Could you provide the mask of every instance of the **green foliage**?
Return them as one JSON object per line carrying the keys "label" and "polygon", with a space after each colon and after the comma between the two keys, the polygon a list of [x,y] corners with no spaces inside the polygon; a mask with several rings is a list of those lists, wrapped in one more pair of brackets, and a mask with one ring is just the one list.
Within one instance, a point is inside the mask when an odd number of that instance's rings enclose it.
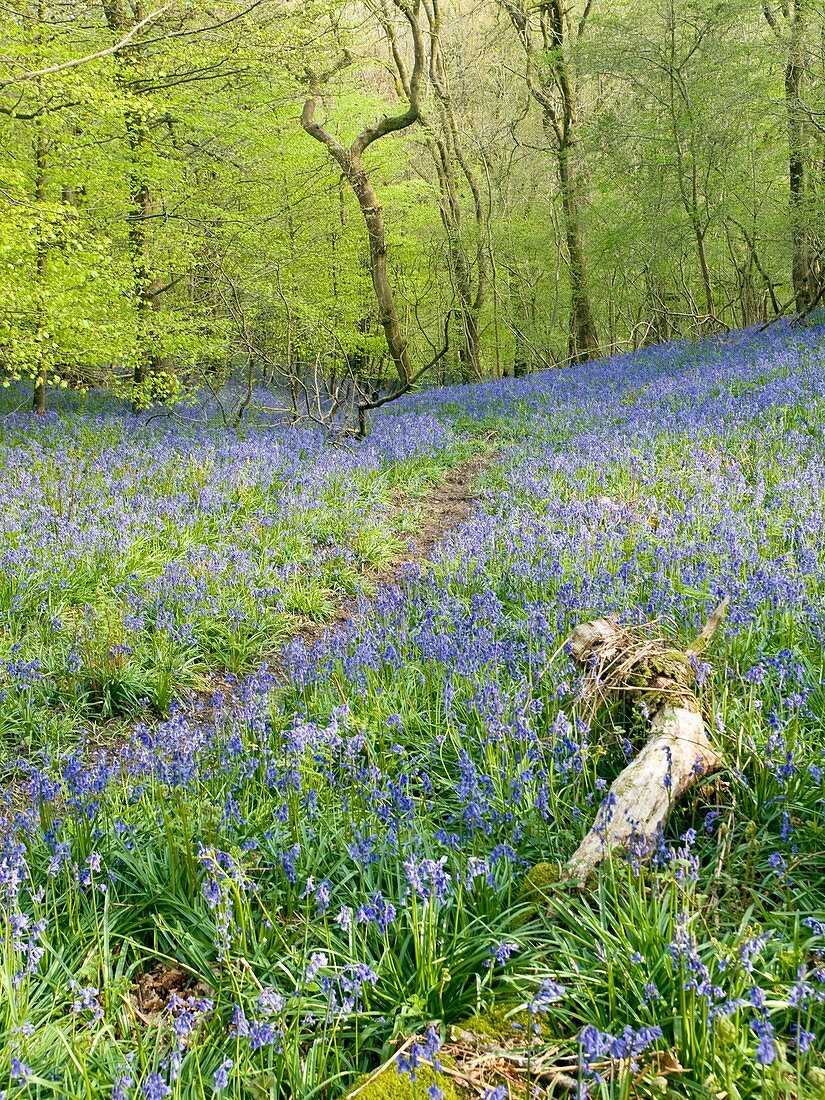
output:
{"label": "green foliage", "polygon": [[407,1074],[400,1074],[395,1066],[390,1066],[372,1079],[367,1075],[357,1081],[350,1092],[358,1091],[358,1096],[364,1100],[420,1100],[428,1095],[428,1090],[434,1085],[441,1089],[445,1100],[458,1100],[466,1094],[458,1089],[449,1075],[436,1073],[431,1067],[423,1065],[416,1072],[414,1083]]}
{"label": "green foliage", "polygon": [[[397,105],[372,28],[345,5],[300,4],[226,23],[200,3],[166,14],[124,51],[28,81],[16,78],[105,49],[138,19],[133,10],[99,7],[73,1],[67,8],[31,3],[3,16],[5,51],[0,60],[0,188],[0,364],[5,380],[44,378],[50,387],[110,386],[141,409],[178,399],[247,368],[258,381],[297,375],[313,388],[351,371],[363,381],[387,377],[386,351],[370,279],[363,217],[324,149],[305,135],[297,120],[307,81],[290,59],[301,52],[307,67],[322,73],[347,48],[365,59],[328,83],[321,106],[335,136],[348,142],[364,123]],[[677,2],[593,10],[581,36],[566,47],[577,82],[579,204],[593,309],[604,348],[619,348],[763,319],[788,300],[792,234],[788,208],[788,120],[782,75],[792,37],[783,15],[774,34],[758,7],[736,0],[713,6]],[[450,230],[432,154],[440,109],[428,93],[425,122],[370,148],[366,162],[385,209],[391,276],[415,362],[429,360],[450,328],[452,345],[432,376],[446,382],[460,376],[455,245],[489,272],[478,315],[483,369],[490,375],[521,373],[566,358],[570,291],[557,166],[537,112],[524,111],[521,81],[500,82],[498,74],[524,67],[518,40],[508,33],[487,34],[499,6],[492,0],[469,20],[462,1],[444,6],[441,32],[463,160],[476,181],[481,223],[456,148],[451,155],[460,221]],[[805,24],[800,156],[807,175],[796,222],[811,258],[821,243],[821,63]]]}

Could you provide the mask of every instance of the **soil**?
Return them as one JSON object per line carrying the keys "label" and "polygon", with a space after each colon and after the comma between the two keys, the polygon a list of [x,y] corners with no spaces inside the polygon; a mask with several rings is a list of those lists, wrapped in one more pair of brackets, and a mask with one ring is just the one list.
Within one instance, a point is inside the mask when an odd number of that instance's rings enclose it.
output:
{"label": "soil", "polygon": [[168,967],[162,964],[158,964],[150,970],[139,975],[133,984],[130,994],[132,1005],[139,1017],[148,1022],[164,1012],[173,994],[184,1000],[190,997],[204,998],[210,995],[210,987],[203,982],[195,979],[192,974],[178,966]]}

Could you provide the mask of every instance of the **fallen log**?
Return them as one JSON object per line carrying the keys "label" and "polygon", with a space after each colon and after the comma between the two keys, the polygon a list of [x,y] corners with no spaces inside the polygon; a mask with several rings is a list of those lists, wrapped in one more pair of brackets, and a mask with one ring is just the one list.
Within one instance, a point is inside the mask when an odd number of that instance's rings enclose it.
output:
{"label": "fallen log", "polygon": [[723,766],[723,760],[709,738],[695,691],[697,659],[723,621],[729,603],[726,598],[717,608],[695,641],[683,652],[662,638],[652,638],[643,630],[624,627],[612,619],[601,619],[579,625],[568,640],[571,654],[584,671],[584,697],[594,712],[607,699],[629,695],[650,719],[650,735],[646,745],[614,781],[591,829],[561,871],[562,881],[583,885],[609,853],[616,849],[631,850],[635,859],[647,858],[655,848],[674,803],[698,780]]}

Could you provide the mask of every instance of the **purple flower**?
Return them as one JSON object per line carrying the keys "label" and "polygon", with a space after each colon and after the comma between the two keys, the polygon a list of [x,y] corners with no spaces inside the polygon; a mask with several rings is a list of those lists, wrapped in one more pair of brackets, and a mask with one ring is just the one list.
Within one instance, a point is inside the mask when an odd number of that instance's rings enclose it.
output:
{"label": "purple flower", "polygon": [[171,1095],[172,1090],[157,1072],[150,1073],[142,1084],[141,1093],[144,1100],[162,1100]]}
{"label": "purple flower", "polygon": [[226,1088],[228,1084],[230,1071],[233,1069],[234,1063],[231,1058],[226,1058],[215,1072],[213,1078],[213,1092],[218,1092]]}
{"label": "purple flower", "polygon": [[563,986],[550,979],[545,979],[534,997],[528,1005],[528,1012],[533,1015],[547,1012],[553,1003],[563,998],[566,991]]}
{"label": "purple flower", "polygon": [[757,1037],[758,1041],[755,1055],[757,1063],[763,1066],[771,1065],[776,1057],[776,1047],[774,1039],[774,1030],[767,1018],[758,1018],[750,1022],[750,1026]]}
{"label": "purple flower", "polygon": [[496,945],[492,945],[489,950],[494,962],[500,965],[504,966],[511,956],[519,950],[519,945],[514,943],[503,942]]}
{"label": "purple flower", "polygon": [[425,1038],[423,1043],[416,1041],[411,1044],[407,1053],[397,1055],[395,1060],[398,1073],[407,1075],[413,1083],[416,1079],[416,1070],[423,1062],[429,1062],[438,1073],[442,1068],[437,1056],[442,1044],[440,1034],[434,1026],[430,1025],[427,1030]]}
{"label": "purple flower", "polygon": [[80,987],[76,981],[72,979],[70,986],[74,993],[74,999],[71,1010],[76,1014],[83,1012],[89,1012],[92,1021],[97,1021],[103,1017],[103,1011],[99,1001],[99,990],[91,986]]}
{"label": "purple flower", "polygon": [[434,898],[443,903],[448,899],[451,889],[451,877],[445,869],[447,857],[443,856],[438,860],[427,859],[417,860],[412,855],[402,863],[410,889],[424,899]]}
{"label": "purple flower", "polygon": [[33,1073],[32,1069],[22,1061],[14,1055],[12,1055],[11,1062],[11,1069],[10,1071],[12,1080],[21,1082],[25,1084],[28,1079]]}

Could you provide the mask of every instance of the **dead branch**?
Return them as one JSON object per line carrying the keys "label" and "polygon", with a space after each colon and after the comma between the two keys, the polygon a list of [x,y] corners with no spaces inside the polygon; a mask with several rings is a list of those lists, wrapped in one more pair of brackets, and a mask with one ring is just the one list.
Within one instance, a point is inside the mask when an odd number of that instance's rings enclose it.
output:
{"label": "dead branch", "polygon": [[582,885],[614,848],[630,849],[638,859],[652,854],[673,805],[696,781],[723,766],[722,758],[709,739],[695,689],[695,657],[706,648],[727,614],[727,597],[715,610],[694,642],[684,652],[643,629],[623,627],[611,618],[586,622],[575,629],[569,640],[570,653],[584,671],[584,697],[593,711],[610,698],[629,696],[651,716],[650,736],[644,748],[615,780],[596,817],[596,821],[563,870],[562,879]]}

